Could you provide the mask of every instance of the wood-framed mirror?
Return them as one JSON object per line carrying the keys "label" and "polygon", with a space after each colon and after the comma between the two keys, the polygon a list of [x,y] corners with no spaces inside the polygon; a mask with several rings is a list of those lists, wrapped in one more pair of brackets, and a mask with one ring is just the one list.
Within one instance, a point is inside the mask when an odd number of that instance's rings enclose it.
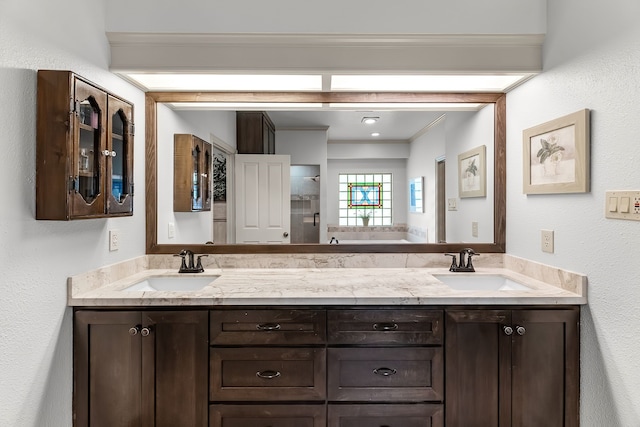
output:
{"label": "wood-framed mirror", "polygon": [[[146,253],[151,254],[174,254],[183,249],[205,254],[247,254],[340,253],[439,253],[457,251],[471,245],[478,253],[505,253],[506,203],[506,95],[502,93],[381,93],[303,92],[298,93],[252,92],[147,92],[145,105],[146,187]],[[493,139],[492,144],[494,164],[493,177],[486,185],[493,183],[493,243],[402,243],[341,244],[337,245],[321,244],[170,244],[158,244],[158,103],[201,103],[206,102],[229,103],[247,102],[256,103],[320,103],[324,104],[413,103],[460,103],[493,104]]]}

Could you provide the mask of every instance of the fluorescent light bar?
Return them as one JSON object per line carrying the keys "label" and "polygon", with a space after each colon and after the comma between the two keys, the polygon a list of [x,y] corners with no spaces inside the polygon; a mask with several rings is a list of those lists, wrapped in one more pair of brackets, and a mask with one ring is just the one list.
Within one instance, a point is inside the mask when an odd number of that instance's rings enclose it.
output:
{"label": "fluorescent light bar", "polygon": [[410,92],[502,92],[529,75],[332,75],[331,80],[331,91],[368,91],[383,92],[387,91]]}
{"label": "fluorescent light bar", "polygon": [[185,74],[177,73],[173,74],[165,73],[154,74],[138,73],[129,73],[128,77],[150,91],[322,91],[322,75],[235,75],[213,74]]}
{"label": "fluorescent light bar", "polygon": [[322,103],[257,103],[223,102],[176,102],[166,104],[175,110],[251,110],[260,109],[279,110],[302,109],[322,109]]}
{"label": "fluorescent light bar", "polygon": [[342,109],[351,110],[368,110],[372,111],[393,110],[437,111],[477,111],[487,104],[477,103],[330,103],[328,108],[338,110]]}

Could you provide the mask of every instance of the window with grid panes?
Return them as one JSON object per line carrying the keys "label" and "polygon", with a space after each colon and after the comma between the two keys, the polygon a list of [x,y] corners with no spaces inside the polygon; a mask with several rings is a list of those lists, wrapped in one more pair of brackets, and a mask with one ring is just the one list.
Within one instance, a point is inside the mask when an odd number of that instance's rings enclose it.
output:
{"label": "window with grid panes", "polygon": [[392,173],[363,173],[359,174],[339,174],[339,226],[363,226],[364,222],[362,217],[368,214],[369,218],[368,226],[375,226],[392,225]]}

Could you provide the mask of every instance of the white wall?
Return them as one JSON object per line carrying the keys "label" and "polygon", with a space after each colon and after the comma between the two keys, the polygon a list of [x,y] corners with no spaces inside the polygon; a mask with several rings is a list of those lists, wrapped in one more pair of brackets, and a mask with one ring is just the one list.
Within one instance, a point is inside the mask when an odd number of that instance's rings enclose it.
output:
{"label": "white wall", "polygon": [[[591,0],[549,1],[548,30],[544,53],[545,72],[512,92],[507,96],[507,253],[587,274],[589,282],[589,305],[583,308],[581,319],[581,425],[585,427],[636,427],[640,425],[640,310],[640,261],[637,255],[640,222],[604,219],[605,191],[615,189],[640,189],[640,102],[640,33],[638,29],[639,3],[620,0],[606,2]],[[583,194],[561,195],[522,195],[522,130],[584,108],[591,109],[591,191]],[[540,251],[540,229],[555,230],[555,254],[547,254]]]}
{"label": "white wall", "polygon": [[[1,157],[0,179],[3,183],[0,208],[0,370],[0,426],[71,426],[72,366],[72,311],[66,305],[66,280],[68,276],[141,255],[145,253],[144,98],[142,92],[108,72],[109,49],[105,35],[105,12],[103,2],[88,2],[77,0],[33,0],[28,3],[16,0],[3,0],[0,4],[0,146]],[[134,119],[136,126],[134,157],[135,196],[133,217],[71,221],[35,221],[36,69],[57,69],[72,70],[135,104]],[[108,229],[120,229],[120,251],[108,252]]]}
{"label": "white wall", "polygon": [[209,2],[198,0],[184,0],[180,2],[149,0],[109,0],[108,31],[129,31],[191,33],[344,33],[367,34],[383,33],[466,34],[543,34],[545,30],[546,0],[532,0],[516,2],[510,0],[452,0],[444,2],[426,2],[422,0],[403,0],[399,2],[390,2],[382,0],[329,0],[313,3],[296,0],[275,0],[268,2],[244,0],[228,0]]}
{"label": "white wall", "polygon": [[431,127],[428,132],[418,138],[410,144],[410,153],[407,163],[407,179],[423,176],[424,180],[423,196],[425,209],[423,213],[408,212],[408,222],[409,227],[415,227],[426,231],[427,243],[436,243],[437,236],[436,223],[437,219],[436,214],[436,190],[437,186],[436,173],[437,159],[445,156],[446,148],[445,124],[443,120],[438,123]]}
{"label": "white wall", "polygon": [[[231,147],[236,147],[235,124],[235,112],[223,111],[196,111],[186,112],[174,111],[162,104],[158,104],[157,113],[158,133],[157,131],[158,145],[157,155],[158,159],[158,172],[157,176],[158,194],[158,244],[197,243],[201,244],[215,240],[213,234],[213,210],[200,212],[173,212],[173,197],[174,137],[176,133],[192,134],[206,141],[211,142],[211,134],[215,135],[217,140]],[[175,238],[168,238],[168,229],[169,223],[174,224]]]}
{"label": "white wall", "polygon": [[[493,230],[494,192],[493,184],[494,168],[494,108],[492,104],[475,113],[471,112],[465,113],[448,114],[445,119],[446,147],[446,198],[457,198],[457,211],[447,211],[446,237],[448,242],[494,242]],[[482,145],[486,146],[486,197],[460,198],[459,189],[458,155]],[[472,222],[478,222],[478,237],[472,237]]]}

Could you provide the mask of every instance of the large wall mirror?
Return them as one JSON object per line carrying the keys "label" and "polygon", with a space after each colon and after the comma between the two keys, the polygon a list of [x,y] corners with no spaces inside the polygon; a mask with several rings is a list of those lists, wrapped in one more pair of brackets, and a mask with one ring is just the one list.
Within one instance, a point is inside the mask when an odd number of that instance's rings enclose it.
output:
{"label": "large wall mirror", "polygon": [[[448,252],[471,246],[479,252],[505,252],[506,168],[505,93],[296,93],[148,92],[146,98],[146,245],[148,254],[174,254],[185,248],[200,253],[338,253],[361,252],[375,253]],[[275,154],[259,155],[260,160],[286,158],[286,215],[289,220],[283,242],[253,240],[241,231],[244,218],[238,212],[256,213],[270,210],[246,206],[245,193],[257,199],[267,190],[258,189],[239,174],[248,159],[235,154],[237,146],[236,111],[264,111],[274,127]],[[173,204],[174,134],[191,134],[212,144],[213,206],[209,212],[175,212]],[[373,125],[364,124],[365,117],[377,120]],[[381,129],[379,138],[370,134]]]}

